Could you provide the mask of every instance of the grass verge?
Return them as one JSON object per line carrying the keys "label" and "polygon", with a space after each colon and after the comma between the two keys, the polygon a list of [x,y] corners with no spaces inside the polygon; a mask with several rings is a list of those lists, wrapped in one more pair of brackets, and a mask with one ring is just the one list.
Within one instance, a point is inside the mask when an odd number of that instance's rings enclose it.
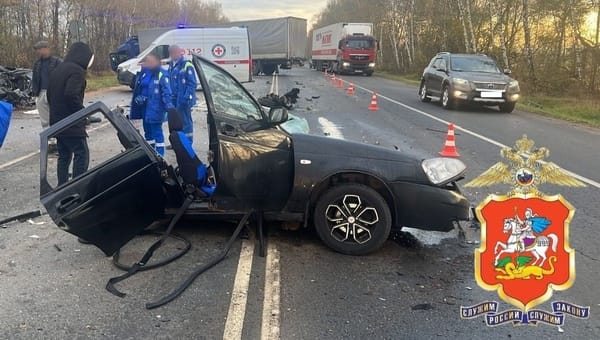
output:
{"label": "grass verge", "polygon": [[[517,106],[519,110],[556,118],[568,121],[586,124],[595,127],[600,127],[600,100],[588,99],[582,99],[571,97],[523,96],[520,99]],[[376,72],[375,74],[383,78],[398,81],[409,85],[420,86],[420,75],[401,75],[385,72]]]}
{"label": "grass verge", "polygon": [[120,85],[119,84],[115,74],[111,72],[108,72],[100,74],[95,74],[89,73],[87,77],[87,84],[86,91],[90,92],[91,91],[96,91],[101,89]]}
{"label": "grass verge", "polygon": [[410,75],[400,75],[382,71],[376,71],[374,74],[383,78],[402,82],[410,85],[419,86],[421,76],[416,74]]}
{"label": "grass verge", "polygon": [[570,97],[555,97],[533,96],[522,96],[517,106],[519,110],[530,112],[574,122],[582,123],[596,127],[600,127],[600,101],[591,99],[582,99]]}

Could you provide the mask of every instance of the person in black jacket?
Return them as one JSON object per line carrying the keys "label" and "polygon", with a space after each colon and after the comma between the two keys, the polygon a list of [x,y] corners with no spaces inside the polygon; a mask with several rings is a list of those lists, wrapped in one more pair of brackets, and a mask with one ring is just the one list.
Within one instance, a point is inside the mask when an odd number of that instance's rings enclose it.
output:
{"label": "person in black jacket", "polygon": [[[92,64],[94,55],[87,44],[80,42],[76,42],[70,48],[64,60],[50,75],[50,84],[47,91],[47,96],[50,107],[50,126],[74,113],[84,108],[83,102],[86,85],[86,70]],[[85,119],[75,124],[58,133],[57,138],[58,158],[57,173],[59,185],[67,182],[69,178],[69,167],[73,160],[73,178],[86,172],[89,165],[89,152],[86,138]]]}
{"label": "person in black jacket", "polygon": [[49,74],[63,61],[59,58],[51,55],[51,50],[48,41],[39,41],[33,46],[39,58],[34,63],[32,71],[32,93],[33,97],[36,97],[36,108],[38,111],[42,128],[45,129],[49,126],[49,105],[46,97],[46,93],[49,83]]}

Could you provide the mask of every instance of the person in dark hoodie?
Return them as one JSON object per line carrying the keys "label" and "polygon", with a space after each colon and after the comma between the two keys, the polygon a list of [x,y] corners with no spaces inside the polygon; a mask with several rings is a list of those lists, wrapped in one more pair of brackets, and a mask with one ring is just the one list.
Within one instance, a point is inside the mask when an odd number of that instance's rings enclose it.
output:
{"label": "person in dark hoodie", "polygon": [[[92,51],[86,43],[76,42],[70,48],[63,62],[52,71],[47,92],[47,97],[50,108],[50,125],[54,125],[63,119],[84,108],[83,102],[86,85],[86,70],[93,62],[94,56]],[[73,161],[73,178],[86,172],[89,165],[89,152],[87,143],[86,122],[83,120],[62,131],[56,136],[57,140],[58,158],[57,173],[59,185],[67,182],[69,178],[69,167]]]}

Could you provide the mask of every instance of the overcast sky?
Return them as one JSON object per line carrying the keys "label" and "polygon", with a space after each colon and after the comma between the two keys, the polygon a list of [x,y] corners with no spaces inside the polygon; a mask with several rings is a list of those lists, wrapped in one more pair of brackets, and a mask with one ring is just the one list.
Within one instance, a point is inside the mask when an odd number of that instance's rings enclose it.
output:
{"label": "overcast sky", "polygon": [[220,0],[225,15],[232,21],[280,17],[293,16],[307,19],[309,27],[314,15],[320,12],[321,9],[325,7],[327,0]]}

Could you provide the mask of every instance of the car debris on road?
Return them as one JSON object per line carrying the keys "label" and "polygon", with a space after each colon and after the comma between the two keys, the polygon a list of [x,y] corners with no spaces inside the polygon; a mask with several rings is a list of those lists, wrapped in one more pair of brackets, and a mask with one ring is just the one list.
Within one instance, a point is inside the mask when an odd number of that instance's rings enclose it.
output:
{"label": "car debris on road", "polygon": [[8,102],[20,108],[29,108],[34,106],[35,102],[32,96],[31,88],[32,70],[24,68],[16,68],[0,66],[0,99]]}

